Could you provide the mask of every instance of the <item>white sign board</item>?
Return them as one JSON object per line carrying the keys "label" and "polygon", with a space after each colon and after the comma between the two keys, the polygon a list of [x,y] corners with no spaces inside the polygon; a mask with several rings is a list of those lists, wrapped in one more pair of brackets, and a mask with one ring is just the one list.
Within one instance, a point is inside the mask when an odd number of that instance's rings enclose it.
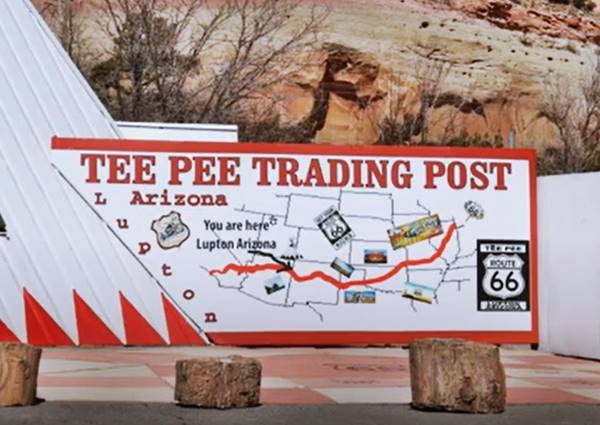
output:
{"label": "white sign board", "polygon": [[532,151],[516,150],[240,144],[109,140],[53,139],[53,163],[62,174],[163,287],[182,310],[218,344],[308,344],[405,343],[422,336],[456,336],[495,342],[530,343],[537,342],[535,258],[535,157]]}

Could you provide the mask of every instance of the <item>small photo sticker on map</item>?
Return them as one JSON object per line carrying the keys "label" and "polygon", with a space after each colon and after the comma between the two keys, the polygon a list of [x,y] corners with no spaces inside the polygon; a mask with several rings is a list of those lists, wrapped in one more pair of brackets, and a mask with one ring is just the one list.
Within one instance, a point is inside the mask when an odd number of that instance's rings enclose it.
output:
{"label": "small photo sticker on map", "polygon": [[349,242],[354,237],[354,233],[337,209],[333,205],[317,216],[314,220],[315,223],[335,249],[338,250]]}
{"label": "small photo sticker on map", "polygon": [[434,293],[434,289],[430,287],[423,285],[410,282],[405,282],[405,287],[402,296],[406,298],[425,303],[432,304],[433,300]]}
{"label": "small photo sticker on map", "polygon": [[388,261],[387,256],[387,249],[364,249],[364,264],[387,264]]}
{"label": "small photo sticker on map", "polygon": [[267,295],[271,295],[284,289],[285,289],[286,286],[280,274],[275,276],[267,280],[264,285]]}
{"label": "small photo sticker on map", "polygon": [[163,249],[167,250],[181,246],[190,236],[190,230],[188,226],[183,223],[180,213],[172,211],[168,214],[160,217],[152,222],[151,229],[155,232],[158,245]]}
{"label": "small photo sticker on map", "polygon": [[348,278],[351,277],[352,273],[354,272],[355,268],[351,265],[338,258],[335,258],[331,264],[332,268]]}
{"label": "small photo sticker on map", "polygon": [[443,231],[440,219],[438,215],[432,215],[388,230],[388,235],[392,248],[395,250],[426,240],[439,235],[443,233]]}
{"label": "small photo sticker on map", "polygon": [[344,292],[344,302],[347,304],[376,304],[376,294],[374,290],[354,291],[350,290]]}

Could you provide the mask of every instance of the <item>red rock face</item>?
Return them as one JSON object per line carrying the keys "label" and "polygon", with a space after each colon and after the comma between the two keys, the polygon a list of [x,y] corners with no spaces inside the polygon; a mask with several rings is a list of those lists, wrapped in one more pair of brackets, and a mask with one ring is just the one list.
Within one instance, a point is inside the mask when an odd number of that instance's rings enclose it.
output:
{"label": "red rock face", "polygon": [[593,17],[574,16],[565,12],[553,11],[549,9],[533,8],[524,7],[507,1],[473,0],[455,0],[450,3],[452,8],[473,17],[485,20],[501,28],[536,33],[558,38],[564,38],[600,44],[600,26],[597,16]]}
{"label": "red rock face", "polygon": [[[555,138],[555,130],[539,113],[538,108],[549,81],[559,75],[577,75],[586,65],[588,52],[580,51],[579,43],[600,43],[600,29],[596,15],[581,16],[568,13],[566,7],[548,7],[547,2],[530,1],[535,7],[524,7],[509,1],[471,0],[452,0],[447,4],[436,1],[408,1],[373,0],[369,9],[363,0],[341,0],[331,3],[333,28],[329,30],[339,42],[324,47],[318,71],[312,70],[310,76],[299,74],[291,84],[280,86],[286,100],[282,107],[287,117],[295,122],[309,119],[314,123],[314,141],[318,143],[375,143],[379,136],[379,124],[386,115],[394,96],[400,95],[404,115],[414,114],[419,106],[418,89],[413,67],[415,58],[432,53],[452,66],[451,74],[440,90],[439,97],[430,113],[430,139],[443,139],[451,129],[456,134],[482,135],[491,138],[498,136],[506,140],[511,130],[515,130],[517,145],[529,147],[547,143]],[[384,20],[386,14],[394,17],[393,27],[365,34],[359,30],[365,23],[378,24],[373,8],[381,8],[381,27],[393,24]],[[356,26],[356,32],[336,29],[336,21],[347,19],[345,26]],[[397,56],[385,50],[391,47],[402,53]],[[388,32],[389,41],[379,37]],[[515,31],[509,36],[504,30]],[[546,36],[557,41],[547,41]]]}
{"label": "red rock face", "polygon": [[[554,128],[539,116],[538,106],[550,81],[561,75],[574,81],[589,64],[600,41],[600,14],[572,14],[564,7],[550,7],[546,0],[521,0],[519,5],[508,0],[345,0],[327,0],[318,4],[327,4],[331,9],[319,43],[306,59],[307,66],[291,78],[256,95],[278,100],[276,106],[284,124],[305,123],[311,140],[318,143],[369,144],[378,141],[381,123],[395,101],[400,102],[402,115],[414,115],[419,109],[419,88],[415,69],[418,61],[433,58],[452,66],[449,75],[440,88],[437,99],[431,110],[429,136],[433,139],[443,138],[448,131],[506,139],[512,129],[516,130],[518,146],[542,144],[554,138]],[[89,22],[96,22],[97,16],[90,5],[96,0],[78,1],[84,5],[83,16],[90,15]],[[103,44],[101,30],[87,35]],[[205,4],[209,8],[225,0],[212,0]],[[58,0],[35,0],[39,6]],[[264,102],[270,109],[273,103]]]}
{"label": "red rock face", "polygon": [[[294,76],[291,81],[276,88],[277,92],[282,94],[280,108],[285,120],[291,122],[308,122],[313,131],[310,138],[317,143],[340,144],[372,144],[377,142],[380,134],[380,123],[389,113],[392,103],[398,101],[401,106],[400,116],[408,116],[416,114],[420,106],[418,81],[398,74],[398,70],[389,68],[380,63],[378,57],[338,44],[328,44],[317,54],[316,65]],[[505,140],[513,128],[517,135],[517,142],[553,139],[553,130],[544,119],[539,117],[536,107],[538,101],[535,94],[521,93],[517,90],[486,95],[475,88],[466,98],[457,93],[451,83],[440,88],[428,114],[429,127],[428,134],[431,140],[443,140],[460,134],[481,135],[491,138],[498,136]],[[413,142],[420,140],[421,128],[417,126],[412,138]],[[407,143],[406,139],[396,143]]]}

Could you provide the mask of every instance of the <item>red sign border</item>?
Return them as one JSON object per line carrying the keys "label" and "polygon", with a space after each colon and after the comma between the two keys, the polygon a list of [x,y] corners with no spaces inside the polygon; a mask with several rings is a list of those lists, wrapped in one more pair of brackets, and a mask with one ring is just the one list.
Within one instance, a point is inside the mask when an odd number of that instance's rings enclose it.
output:
{"label": "red sign border", "polygon": [[191,153],[310,154],[372,157],[370,156],[390,156],[440,158],[527,160],[529,165],[531,243],[530,262],[530,287],[532,327],[530,331],[439,331],[417,332],[377,332],[353,331],[343,332],[319,331],[301,332],[288,331],[282,332],[207,332],[208,339],[218,345],[257,346],[309,346],[348,345],[400,345],[407,344],[416,339],[432,337],[447,338],[462,338],[475,341],[502,344],[537,344],[539,340],[537,242],[536,152],[532,149],[509,149],[466,147],[406,146],[343,145],[333,145],[270,143],[227,143],[105,139],[52,137],[51,148],[55,150],[66,150]]}

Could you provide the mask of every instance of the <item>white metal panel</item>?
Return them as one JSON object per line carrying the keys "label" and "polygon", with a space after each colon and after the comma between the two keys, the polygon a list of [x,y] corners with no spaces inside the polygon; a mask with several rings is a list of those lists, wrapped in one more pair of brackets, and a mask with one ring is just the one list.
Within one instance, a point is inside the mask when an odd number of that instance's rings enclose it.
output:
{"label": "white metal panel", "polygon": [[581,174],[544,177],[538,179],[538,213],[540,349],[556,353],[600,359],[600,232],[598,228],[600,220],[600,173]]}
{"label": "white metal panel", "polygon": [[190,141],[221,142],[233,143],[238,142],[238,130],[236,125],[196,124],[149,123],[139,122],[116,122],[122,134],[123,138],[138,140]]}
{"label": "white metal panel", "polygon": [[[31,268],[24,266],[28,263],[23,261],[23,253],[21,241],[16,237],[0,237],[0,277],[2,291],[0,298],[0,319],[12,332],[16,336],[21,340],[26,340],[26,332],[23,312],[24,310],[22,294],[22,290],[19,282],[26,280],[32,280],[22,277],[23,273],[31,272]],[[0,181],[5,181],[9,176],[4,160],[0,156]],[[12,222],[6,222],[6,217],[2,217],[5,219],[6,228],[11,230]],[[0,210],[5,211],[4,205],[1,204],[2,198],[0,196]],[[13,264],[17,260],[19,264]]]}
{"label": "white metal panel", "polygon": [[[76,290],[119,339],[125,341],[117,292],[122,291],[156,329],[165,337],[165,322],[160,301],[160,289],[130,255],[120,251],[107,227],[59,175],[50,163],[50,140],[53,135],[87,137],[120,137],[115,124],[32,6],[27,0],[0,0],[0,155],[5,158],[7,177],[2,180],[0,194],[1,212],[10,226],[10,235],[20,249],[3,249],[3,267],[10,267],[12,272],[3,277],[3,281],[9,278],[12,286],[24,286],[75,342],[78,338],[72,302],[72,289]],[[2,292],[1,297],[18,305],[11,295]],[[14,325],[19,336],[23,335],[23,326]]]}

